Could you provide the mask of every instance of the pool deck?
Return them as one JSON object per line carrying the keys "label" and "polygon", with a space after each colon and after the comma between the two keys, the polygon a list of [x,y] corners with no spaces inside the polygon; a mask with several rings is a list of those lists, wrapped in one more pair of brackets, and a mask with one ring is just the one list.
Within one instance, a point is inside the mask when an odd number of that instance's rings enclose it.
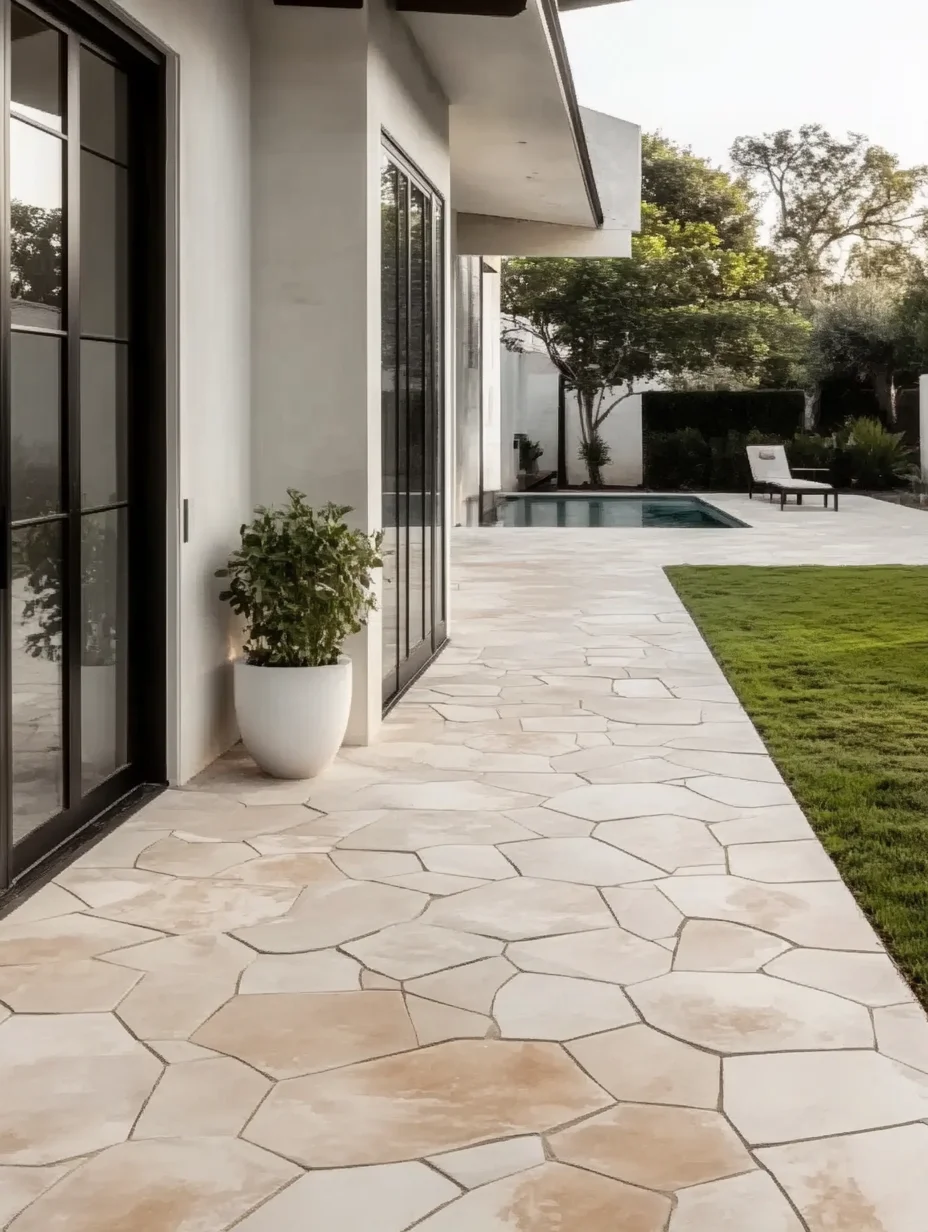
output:
{"label": "pool deck", "polygon": [[850,497],[839,513],[728,496],[707,499],[753,526],[744,530],[487,529],[455,531],[451,645],[390,716],[378,746],[343,751],[330,773],[308,784],[264,780],[239,752],[223,758],[185,789],[165,792],[0,923],[0,1227],[26,1232],[600,1232],[924,1232],[928,1192],[928,1022],[836,873],[661,569],[668,563],[829,564],[928,563],[928,514]]}

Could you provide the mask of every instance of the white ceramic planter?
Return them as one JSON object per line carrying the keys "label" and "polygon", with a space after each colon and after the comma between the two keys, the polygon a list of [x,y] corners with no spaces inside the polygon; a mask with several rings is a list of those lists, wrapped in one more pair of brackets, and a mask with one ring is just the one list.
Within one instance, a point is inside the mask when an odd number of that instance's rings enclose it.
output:
{"label": "white ceramic planter", "polygon": [[331,764],[343,741],[348,722],[352,690],[351,659],[342,656],[337,663],[329,666],[298,668],[253,666],[241,659],[234,663],[234,686],[236,715],[244,745],[259,767],[272,776],[284,779],[305,779],[315,777]]}

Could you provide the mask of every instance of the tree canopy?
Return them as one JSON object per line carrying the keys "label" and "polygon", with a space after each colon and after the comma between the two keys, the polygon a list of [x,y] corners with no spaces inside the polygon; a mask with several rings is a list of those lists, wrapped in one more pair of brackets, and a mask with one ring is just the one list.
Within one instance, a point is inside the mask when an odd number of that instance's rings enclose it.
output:
{"label": "tree canopy", "polygon": [[661,209],[667,217],[682,223],[707,223],[713,226],[722,247],[735,250],[748,250],[756,247],[758,227],[754,193],[746,177],[734,177],[660,134],[642,133],[642,200]]}

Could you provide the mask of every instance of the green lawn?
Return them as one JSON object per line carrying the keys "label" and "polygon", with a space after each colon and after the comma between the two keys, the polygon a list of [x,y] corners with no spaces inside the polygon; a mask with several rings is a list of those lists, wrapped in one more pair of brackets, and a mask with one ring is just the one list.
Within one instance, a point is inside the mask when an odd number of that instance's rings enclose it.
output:
{"label": "green lawn", "polygon": [[677,567],[666,571],[770,749],[771,753],[845,880],[924,1002],[928,1006],[928,568],[900,567],[825,568]]}

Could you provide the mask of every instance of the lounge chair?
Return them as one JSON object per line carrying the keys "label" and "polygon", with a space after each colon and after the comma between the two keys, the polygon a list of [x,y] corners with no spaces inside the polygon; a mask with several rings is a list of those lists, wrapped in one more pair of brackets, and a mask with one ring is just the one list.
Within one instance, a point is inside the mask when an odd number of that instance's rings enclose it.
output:
{"label": "lounge chair", "polygon": [[[838,512],[838,493],[833,484],[796,477],[789,466],[784,446],[780,445],[746,446],[751,473],[748,497],[753,498],[754,491],[769,491],[772,499],[775,493],[779,493],[781,509],[785,507],[787,495],[794,494],[797,498],[797,504],[802,504],[803,495],[811,494],[824,496],[824,506],[828,507],[829,496],[834,496],[834,510]],[[825,468],[796,468],[797,471],[820,472]]]}

